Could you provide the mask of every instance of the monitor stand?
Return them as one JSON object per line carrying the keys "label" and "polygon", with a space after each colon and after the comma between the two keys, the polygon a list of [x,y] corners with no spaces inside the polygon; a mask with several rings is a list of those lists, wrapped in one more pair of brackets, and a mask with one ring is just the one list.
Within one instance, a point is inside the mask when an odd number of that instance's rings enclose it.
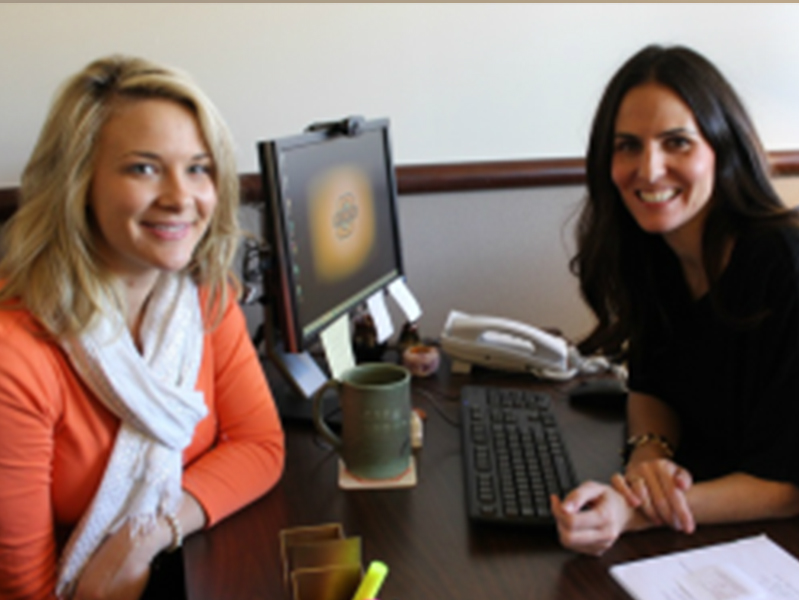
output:
{"label": "monitor stand", "polygon": [[[293,354],[275,350],[265,361],[264,367],[281,420],[285,423],[292,422],[312,424],[313,418],[313,396],[328,381],[327,376],[308,352]],[[333,388],[324,391],[322,402],[324,419],[334,426],[340,424],[341,418],[337,394]]]}
{"label": "monitor stand", "polygon": [[[295,393],[287,386],[278,386],[272,385],[275,401],[281,420],[285,423],[292,423],[313,425],[313,406],[311,400],[301,397]],[[322,401],[323,405],[323,413],[325,421],[333,426],[340,426],[341,416],[337,395],[332,391],[328,391]]]}

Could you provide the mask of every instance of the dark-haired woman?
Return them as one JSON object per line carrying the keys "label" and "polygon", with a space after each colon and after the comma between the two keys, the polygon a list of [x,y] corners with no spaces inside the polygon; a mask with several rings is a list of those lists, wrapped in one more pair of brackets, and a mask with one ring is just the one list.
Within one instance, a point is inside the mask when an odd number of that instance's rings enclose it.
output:
{"label": "dark-haired woman", "polygon": [[588,195],[578,223],[578,251],[572,262],[585,298],[597,318],[597,326],[582,343],[581,350],[628,355],[630,367],[627,460],[624,475],[616,475],[609,485],[587,481],[562,500],[552,499],[562,544],[588,554],[602,554],[623,532],[664,525],[690,534],[700,524],[786,517],[799,514],[799,248],[799,219],[782,204],[770,183],[764,153],[750,120],[731,86],[708,60],[688,48],[651,46],[634,55],[610,81],[595,116],[587,155]]}

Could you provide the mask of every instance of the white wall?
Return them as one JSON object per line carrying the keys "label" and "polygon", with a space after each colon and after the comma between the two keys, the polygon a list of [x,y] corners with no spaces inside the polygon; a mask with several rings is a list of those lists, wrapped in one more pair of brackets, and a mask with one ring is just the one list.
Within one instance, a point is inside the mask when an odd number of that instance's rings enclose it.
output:
{"label": "white wall", "polygon": [[790,4],[390,4],[222,4],[204,3],[76,4],[0,3],[0,187],[16,184],[56,86],[68,75],[98,56],[116,52],[134,53],[184,68],[194,75],[227,116],[239,145],[241,171],[256,171],[255,140],[296,133],[312,121],[356,114],[392,118],[395,153],[399,163],[581,155],[592,112],[604,83],[624,59],[648,42],[689,43],[716,61],[747,99],[769,150],[799,147],[799,46],[796,42],[799,6]]}
{"label": "white wall", "polygon": [[[237,141],[240,171],[256,172],[255,141],[299,132],[310,122],[353,114],[391,118],[395,158],[398,164],[582,155],[591,117],[604,83],[625,58],[647,43],[685,43],[703,52],[721,67],[745,99],[769,150],[799,149],[799,5],[781,4],[181,4],[0,4],[0,187],[15,185],[56,88],[63,78],[96,57],[114,52],[135,53],[191,72],[227,117]],[[423,304],[422,334],[437,335],[450,308],[503,315],[562,329],[571,336],[583,334],[591,322],[567,268],[572,234],[566,220],[583,193],[580,187],[400,197],[401,228],[409,283]],[[782,180],[780,187],[799,202],[799,184]]]}
{"label": "white wall", "polygon": [[587,332],[592,320],[579,295],[576,279],[568,272],[568,261],[573,252],[573,216],[583,193],[583,188],[564,187],[535,190],[517,190],[404,197],[400,203],[401,229],[403,237],[403,250],[409,285],[420,300],[425,312],[420,324],[422,334],[437,337],[450,310],[455,309],[471,313],[505,316],[544,327],[556,327],[571,337],[578,337]]}

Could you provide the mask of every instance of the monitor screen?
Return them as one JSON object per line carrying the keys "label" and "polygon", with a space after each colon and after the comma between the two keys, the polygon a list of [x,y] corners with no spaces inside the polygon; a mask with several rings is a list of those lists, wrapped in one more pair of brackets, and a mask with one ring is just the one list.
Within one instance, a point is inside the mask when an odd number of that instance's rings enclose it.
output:
{"label": "monitor screen", "polygon": [[277,324],[285,352],[304,351],[321,331],[344,313],[350,313],[370,296],[402,275],[402,268],[396,207],[396,189],[387,120],[358,121],[356,131],[343,131],[337,128],[323,128],[296,136],[261,143],[259,147],[266,196],[265,227],[272,254],[271,301],[275,303]]}

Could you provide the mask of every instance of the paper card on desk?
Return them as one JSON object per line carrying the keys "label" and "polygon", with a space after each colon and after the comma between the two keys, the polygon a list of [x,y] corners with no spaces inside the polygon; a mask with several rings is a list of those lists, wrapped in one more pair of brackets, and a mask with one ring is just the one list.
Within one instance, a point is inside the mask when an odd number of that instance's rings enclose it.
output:
{"label": "paper card on desk", "polygon": [[418,320],[422,313],[421,309],[417,301],[403,279],[398,278],[387,287],[389,293],[397,302],[410,322],[414,322]]}
{"label": "paper card on desk", "polygon": [[301,569],[292,573],[293,600],[350,600],[359,586],[362,575],[361,565],[339,565],[334,566],[310,569]]}
{"label": "paper card on desk", "polygon": [[355,366],[355,362],[351,339],[349,324],[349,317],[346,313],[321,332],[320,337],[329,368],[333,378],[338,380],[343,373]]}
{"label": "paper card on desk", "polygon": [[731,542],[622,564],[611,567],[610,573],[631,596],[638,600],[799,600],[799,561],[766,536],[762,535]]}
{"label": "paper card on desk", "polygon": [[347,538],[308,542],[289,546],[287,550],[290,571],[301,569],[354,565],[360,569],[362,562],[361,550],[362,545],[360,536]]}
{"label": "paper card on desk", "polygon": [[325,524],[292,528],[281,530],[279,535],[280,541],[281,556],[284,567],[284,580],[287,585],[289,581],[289,575],[292,569],[290,562],[290,553],[292,547],[311,543],[342,539],[344,538],[344,534],[343,527],[338,523]]}
{"label": "paper card on desk", "polygon": [[387,340],[393,333],[393,325],[387,309],[383,291],[381,290],[367,298],[367,306],[373,320],[376,329],[377,339],[377,343],[381,344]]}

